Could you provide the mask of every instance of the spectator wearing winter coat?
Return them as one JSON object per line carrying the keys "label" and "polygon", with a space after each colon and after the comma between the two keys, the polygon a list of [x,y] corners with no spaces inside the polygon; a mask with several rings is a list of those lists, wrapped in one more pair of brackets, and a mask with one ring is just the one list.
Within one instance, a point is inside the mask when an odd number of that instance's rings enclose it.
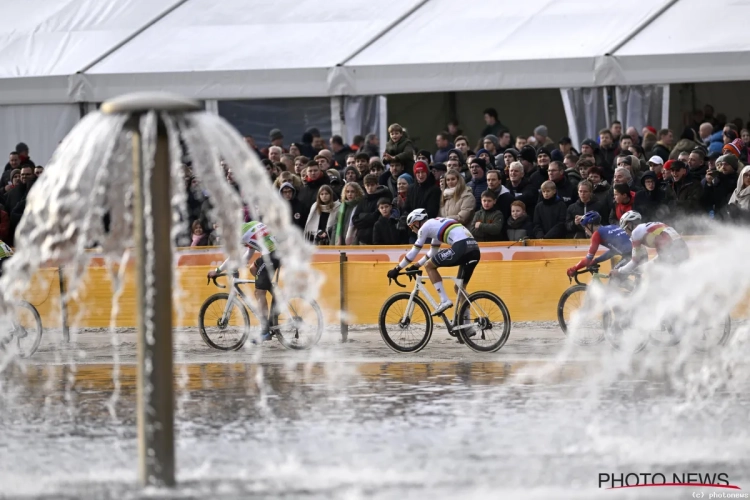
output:
{"label": "spectator wearing winter coat", "polygon": [[560,161],[554,161],[549,164],[547,171],[550,181],[554,182],[556,187],[557,196],[565,202],[566,207],[572,205],[578,198],[577,190],[564,174],[565,167]]}
{"label": "spectator wearing winter coat", "polygon": [[298,194],[298,197],[307,211],[304,213],[305,221],[310,210],[317,198],[317,194],[321,186],[326,185],[330,185],[330,179],[326,173],[322,171],[319,165],[315,160],[308,163],[306,171],[306,176],[304,180],[304,185]]}
{"label": "spectator wearing winter coat", "polygon": [[378,202],[378,211],[380,216],[376,222],[373,229],[373,245],[396,245],[406,243],[408,240],[407,234],[403,231],[399,231],[397,217],[394,217],[391,202],[386,198],[381,198]]}
{"label": "spectator wearing winter coat", "polygon": [[471,222],[468,226],[476,241],[480,242],[503,241],[505,233],[504,224],[505,219],[501,212],[495,207],[495,195],[493,191],[488,190],[483,193],[481,198],[482,208],[474,214]]}
{"label": "spectator wearing winter coat", "polygon": [[505,221],[510,217],[510,206],[514,198],[509,189],[502,185],[501,180],[501,174],[499,170],[490,170],[486,173],[486,177],[489,191],[492,191],[495,195],[496,200],[495,204],[495,208],[501,211]]}
{"label": "spectator wearing winter coat", "polygon": [[[509,177],[504,185],[510,192],[513,201],[520,201],[524,203],[524,212],[528,212],[526,207],[534,207],[536,203],[538,195],[537,190],[529,183],[528,179],[524,177],[524,168],[522,162],[513,162],[509,168]],[[533,218],[533,208],[528,216]]]}
{"label": "spectator wearing winter coat", "polygon": [[541,185],[542,195],[542,199],[537,205],[534,211],[534,217],[533,230],[535,239],[564,239],[566,236],[565,224],[566,220],[566,206],[564,201],[557,196],[554,182],[550,181],[546,181]]}
{"label": "spectator wearing winter coat", "polygon": [[533,225],[531,217],[526,212],[526,205],[521,201],[514,201],[511,205],[511,217],[506,220],[506,233],[509,241],[519,241],[526,238],[530,238],[533,234]]}
{"label": "spectator wearing winter coat", "polygon": [[304,228],[304,233],[307,240],[317,245],[328,245],[332,244],[336,221],[336,216],[340,206],[340,202],[335,200],[333,191],[330,186],[321,186],[317,196],[316,202],[312,206]]}
{"label": "spectator wearing winter coat", "polygon": [[[748,158],[747,153],[748,149],[746,144],[742,138],[738,138],[729,143],[724,145],[722,149],[722,154],[732,154],[736,156],[741,162],[746,163],[748,162]],[[747,137],[748,130],[742,129]]]}
{"label": "spectator wearing winter coat", "polygon": [[342,190],[342,200],[336,215],[336,223],[333,240],[335,245],[354,245],[356,241],[356,229],[353,224],[353,219],[356,209],[360,202],[364,197],[364,192],[358,183],[347,183]]}
{"label": "spectator wearing winter coat", "polygon": [[404,212],[406,208],[407,197],[409,189],[414,183],[412,176],[408,174],[401,174],[398,179],[397,184],[397,194],[393,199],[392,206],[393,204],[393,211],[396,212],[396,216],[400,217]]}
{"label": "spectator wearing winter coat", "polygon": [[302,203],[297,197],[297,190],[291,182],[284,182],[280,187],[279,191],[282,197],[289,203],[292,220],[291,221],[294,225],[304,232],[306,221],[307,220],[304,214],[306,210]]}
{"label": "spectator wearing winter coat", "polygon": [[442,191],[441,206],[439,212],[440,217],[449,218],[455,220],[468,228],[475,209],[475,199],[470,188],[466,186],[463,178],[457,170],[449,170],[445,176],[446,188]]}
{"label": "spectator wearing winter coat", "polygon": [[391,161],[389,170],[384,172],[379,178],[379,184],[387,187],[393,197],[396,197],[398,193],[397,185],[397,181],[400,175],[404,173],[404,168],[402,162],[399,158],[394,157]]}
{"label": "spectator wearing winter coat", "polygon": [[430,173],[428,167],[425,163],[420,161],[415,163],[414,168],[415,184],[410,187],[407,197],[405,212],[402,212],[401,217],[405,225],[406,216],[413,210],[417,208],[422,208],[426,210],[428,218],[433,218],[438,216],[440,205],[441,192],[432,173]]}
{"label": "spectator wearing winter coat", "polygon": [[617,145],[614,141],[612,133],[609,129],[606,128],[599,131],[599,149],[602,159],[603,165],[609,165],[612,169],[615,166],[617,157],[620,151]]}
{"label": "spectator wearing winter coat", "polygon": [[585,139],[581,145],[581,155],[590,155],[593,157],[595,165],[601,167],[603,171],[603,179],[611,182],[613,178],[613,169],[611,164],[606,164],[606,163],[600,151],[598,143],[592,139]]}
{"label": "spectator wearing winter coat", "polygon": [[674,181],[673,186],[676,195],[675,210],[675,215],[685,217],[702,213],[702,206],[703,189],[700,181],[689,176],[687,164],[678,160],[672,163],[671,170]]}
{"label": "spectator wearing winter coat", "polygon": [[362,184],[362,178],[358,169],[354,166],[349,166],[344,169],[343,176],[343,184],[350,182],[354,182]]}
{"label": "spectator wearing winter coat", "polygon": [[450,141],[450,133],[444,131],[437,134],[436,139],[436,145],[437,149],[433,157],[433,161],[436,163],[443,163],[447,161],[449,151],[455,147]]}
{"label": "spectator wearing winter coat", "polygon": [[483,159],[479,158],[476,158],[471,161],[470,166],[471,174],[472,178],[468,185],[475,199],[475,210],[481,206],[481,195],[487,188],[487,181],[485,173],[486,173],[487,165]]}
{"label": "spectator wearing winter coat", "polygon": [[507,180],[508,176],[508,171],[511,163],[518,161],[519,157],[519,151],[513,148],[507,148],[502,154],[497,156],[495,164],[502,176],[501,181]]}
{"label": "spectator wearing winter coat", "polygon": [[610,224],[618,224],[620,219],[624,213],[633,210],[633,205],[635,196],[635,192],[631,191],[629,186],[626,184],[615,184],[613,187],[614,205],[609,218]]}
{"label": "spectator wearing winter coat", "polygon": [[641,179],[641,183],[644,189],[636,193],[633,204],[633,209],[641,214],[643,222],[656,222],[665,220],[669,212],[669,207],[667,203],[667,199],[666,192],[660,188],[659,181],[655,173],[651,171],[646,171]]}
{"label": "spectator wearing winter coat", "polygon": [[[451,149],[448,154],[448,158],[445,163],[446,171],[453,169],[459,171],[467,183],[471,180],[471,174],[465,162],[462,152],[458,149]],[[434,169],[437,164],[432,166],[433,168],[433,174],[435,176]]]}
{"label": "spectator wearing winter coat", "polygon": [[388,163],[395,158],[399,159],[405,172],[412,174],[414,162],[414,148],[412,142],[407,135],[403,128],[399,124],[395,123],[389,126],[388,131],[390,139],[387,143],[383,159],[384,163]]}
{"label": "spectator wearing winter coat", "polygon": [[750,164],[742,169],[738,177],[736,187],[730,198],[729,202],[727,206],[730,217],[737,221],[745,223],[750,222]]}
{"label": "spectator wearing winter coat", "polygon": [[587,181],[582,181],[577,185],[578,199],[574,203],[567,207],[566,218],[566,229],[568,238],[583,239],[588,238],[583,227],[579,223],[581,217],[586,213],[590,211],[595,211],[601,213],[601,205],[593,196],[593,187],[591,183]]}
{"label": "spectator wearing winter coat", "polygon": [[708,210],[713,210],[717,219],[726,219],[728,216],[727,206],[730,199],[736,188],[738,179],[739,162],[735,155],[725,155],[719,157],[716,162],[717,170],[709,170],[704,181],[703,204]]}
{"label": "spectator wearing winter coat", "polygon": [[529,182],[536,190],[540,189],[542,184],[549,179],[548,170],[551,160],[550,151],[545,147],[541,147],[537,152],[537,163],[538,169],[529,178]]}
{"label": "spectator wearing winter coat", "polygon": [[191,226],[192,233],[192,237],[190,247],[208,246],[208,235],[201,224],[199,220],[194,220]]}
{"label": "spectator wearing winter coat", "polygon": [[652,155],[660,156],[665,162],[669,160],[673,141],[673,134],[671,130],[667,129],[660,129],[657,135],[657,141],[652,150]]}
{"label": "spectator wearing winter coat", "polygon": [[586,179],[593,185],[593,197],[602,205],[607,205],[605,198],[610,192],[611,185],[607,181],[603,179],[603,172],[601,167],[592,167],[588,169],[588,173]]}
{"label": "spectator wearing winter coat", "polygon": [[700,141],[694,129],[688,126],[684,129],[680,138],[669,154],[668,159],[678,159],[679,154],[682,152],[687,152],[689,153],[699,146]]}
{"label": "spectator wearing winter coat", "polygon": [[336,168],[343,170],[347,165],[346,161],[348,156],[355,153],[353,149],[348,145],[344,144],[343,138],[338,135],[333,135],[330,140],[330,150],[332,151]]}
{"label": "spectator wearing winter coat", "polygon": [[378,199],[390,197],[391,193],[386,187],[378,185],[376,176],[371,174],[367,174],[364,179],[365,195],[359,204],[354,214],[352,222],[357,232],[356,244],[363,245],[373,245],[373,229],[375,224],[380,216],[378,208]]}

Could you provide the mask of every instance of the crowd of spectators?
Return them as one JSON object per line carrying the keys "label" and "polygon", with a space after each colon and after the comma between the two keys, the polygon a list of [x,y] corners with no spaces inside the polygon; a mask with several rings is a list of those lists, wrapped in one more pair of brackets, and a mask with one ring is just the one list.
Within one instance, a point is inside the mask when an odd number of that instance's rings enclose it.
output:
{"label": "crowd of spectators", "polygon": [[8,161],[0,177],[0,218],[0,240],[14,247],[14,237],[15,231],[21,219],[26,206],[26,197],[37,178],[43,174],[45,168],[41,165],[36,165],[30,157],[29,147],[23,142],[17,144],[14,150],[9,153]]}
{"label": "crowd of spectators", "polygon": [[[499,120],[495,109],[484,110],[485,128],[471,150],[472,140],[462,133],[457,121],[448,123],[445,131],[437,132],[433,148],[414,144],[405,127],[394,123],[388,128],[389,140],[382,148],[375,134],[355,137],[349,146],[337,135],[325,141],[314,127],[304,134],[300,142],[285,144],[283,133],[275,128],[269,135],[269,145],[260,150],[251,136],[245,141],[260,157],[276,188],[290,205],[293,223],[316,245],[339,245],[404,244],[416,239],[406,228],[405,217],[414,208],[424,208],[430,217],[447,216],[467,226],[479,241],[517,241],[524,238],[558,239],[587,237],[578,221],[585,212],[595,210],[613,225],[627,210],[639,210],[646,221],[669,222],[688,235],[698,232],[700,225],[692,223],[700,216],[728,221],[750,221],[750,167],[746,167],[750,133],[740,120],[729,122],[707,105],[677,137],[670,129],[624,127],[617,121],[576,147],[567,136],[554,141],[545,125],[536,126],[531,135],[514,135]],[[211,231],[203,226],[192,241],[204,241],[199,235]]]}

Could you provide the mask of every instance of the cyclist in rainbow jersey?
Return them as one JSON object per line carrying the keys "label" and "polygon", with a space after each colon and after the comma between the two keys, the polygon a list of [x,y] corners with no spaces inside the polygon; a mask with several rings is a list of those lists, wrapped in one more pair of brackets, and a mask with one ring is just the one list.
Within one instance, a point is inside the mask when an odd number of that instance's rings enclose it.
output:
{"label": "cyclist in rainbow jersey", "polygon": [[640,212],[628,211],[620,218],[620,226],[631,236],[632,244],[632,258],[629,263],[618,270],[614,270],[611,274],[627,274],[632,272],[638,267],[648,261],[648,248],[655,248],[658,256],[653,260],[665,264],[678,264],[689,258],[689,250],[686,243],[675,229],[661,222],[653,222],[641,224],[642,218]]}
{"label": "cyclist in rainbow jersey", "polygon": [[[273,277],[274,272],[280,269],[281,263],[276,253],[277,241],[266,225],[258,221],[250,221],[242,225],[242,243],[247,249],[242,259],[249,263],[256,251],[262,255],[252,263],[249,269],[250,274],[255,277],[255,296],[260,308],[261,319],[264,323],[262,340],[267,340],[271,338],[264,321],[268,318],[268,305],[266,297],[267,292],[272,291]],[[228,259],[215,269],[208,272],[208,277],[213,278],[227,267]]]}
{"label": "cyclist in rainbow jersey", "polygon": [[[405,268],[413,262],[428,239],[432,240],[427,254],[408,269],[415,270],[424,265],[429,277],[440,297],[440,303],[432,315],[437,315],[453,306],[444,289],[441,275],[436,268],[460,266],[457,277],[462,280],[462,287],[466,288],[476,267],[480,260],[480,248],[468,229],[453,219],[439,217],[427,220],[427,212],[423,209],[416,209],[407,216],[407,224],[411,230],[417,233],[417,240],[399,264],[387,273],[388,277],[392,279],[398,276],[400,270]],[[451,248],[439,250],[442,243],[448,244]]]}

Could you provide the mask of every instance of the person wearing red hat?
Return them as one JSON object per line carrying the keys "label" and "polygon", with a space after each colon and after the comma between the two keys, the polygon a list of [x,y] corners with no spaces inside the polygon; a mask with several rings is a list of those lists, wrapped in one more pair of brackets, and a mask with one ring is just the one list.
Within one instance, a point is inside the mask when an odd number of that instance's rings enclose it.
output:
{"label": "person wearing red hat", "polygon": [[[404,223],[400,226],[406,228],[406,215],[417,208],[425,209],[429,219],[437,217],[439,213],[440,205],[442,194],[440,189],[437,185],[434,176],[429,170],[428,165],[423,161],[417,161],[413,167],[415,182],[409,189],[406,202],[401,220]],[[412,240],[416,241],[416,235],[411,235]]]}

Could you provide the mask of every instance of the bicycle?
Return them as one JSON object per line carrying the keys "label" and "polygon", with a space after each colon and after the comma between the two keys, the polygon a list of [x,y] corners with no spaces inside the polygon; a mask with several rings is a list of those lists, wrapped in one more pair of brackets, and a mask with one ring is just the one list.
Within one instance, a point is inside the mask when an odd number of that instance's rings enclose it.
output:
{"label": "bicycle", "polygon": [[[379,314],[379,329],[382,337],[387,346],[398,353],[415,353],[423,349],[429,341],[433,332],[433,322],[430,310],[437,308],[438,303],[425,288],[430,279],[422,276],[422,270],[401,272],[398,276],[405,275],[416,282],[412,292],[399,292],[389,297],[383,305]],[[454,281],[458,288],[458,299],[459,307],[454,308],[454,317],[451,322],[444,312],[439,314],[446,326],[450,335],[459,338],[459,342],[464,343],[475,352],[495,352],[502,348],[509,336],[511,328],[510,314],[504,302],[496,295],[487,291],[479,291],[469,294],[462,288],[462,279],[444,276],[444,280]],[[401,344],[394,338],[396,334],[407,335],[415,325],[422,325],[416,328],[415,341],[412,345]],[[487,314],[488,305],[495,305],[500,311],[496,314]],[[393,281],[402,288],[407,288],[396,277]],[[393,335],[388,331],[390,327],[394,330]],[[414,317],[417,312],[422,314],[418,317]],[[479,301],[486,301],[485,307]],[[420,296],[420,292],[424,294],[425,299]],[[487,338],[491,336],[493,340]]]}
{"label": "bicycle", "polygon": [[[14,317],[10,319],[10,329],[6,331],[6,335],[0,335],[0,349],[7,350],[7,346],[15,341],[20,357],[27,358],[34,354],[40,345],[42,334],[42,323],[41,318],[36,308],[28,302],[24,301],[16,301],[12,303],[15,307],[13,313]],[[24,318],[19,318],[19,311],[25,311]],[[25,338],[26,342],[22,343]]]}
{"label": "bicycle", "polygon": [[[211,296],[203,303],[199,313],[199,331],[205,343],[212,348],[225,351],[237,350],[243,347],[253,325],[248,310],[253,314],[254,319],[258,319],[259,315],[250,303],[246,294],[240,289],[240,285],[256,283],[251,279],[239,279],[239,273],[232,273],[231,293],[218,293]],[[282,306],[276,298],[277,279],[274,279],[271,294],[272,298],[269,306],[268,331],[287,349],[301,350],[310,349],[319,342],[323,332],[324,324],[322,311],[315,301],[293,296],[288,298]],[[209,278],[208,283],[212,280],[218,288],[228,288],[217,283],[216,279],[227,275],[221,272],[213,278]],[[226,302],[224,306],[212,307],[222,301]],[[257,320],[258,333],[263,323]],[[214,327],[219,330],[209,333],[208,329]],[[219,311],[216,317],[206,316]],[[227,340],[226,345],[218,343]],[[303,316],[303,311],[309,314]]]}
{"label": "bicycle", "polygon": [[[588,285],[579,281],[578,276],[587,273],[591,273],[592,277],[592,283],[602,284],[602,279],[608,279],[610,275],[599,273],[599,265],[594,265],[578,271],[573,277],[569,277],[570,283],[575,279],[576,284],[570,287],[564,291],[559,300],[557,310],[558,322],[564,334],[568,335],[568,324],[572,318],[566,319],[566,305],[571,304],[576,304],[579,306],[568,314],[572,317],[572,313],[588,306],[585,301],[585,296]],[[597,333],[590,336],[584,334],[583,330],[587,327],[581,324],[577,325],[576,335],[570,337],[577,345],[596,345],[602,342],[605,338],[603,326],[598,326],[599,321],[595,320],[594,325],[588,326]]]}

